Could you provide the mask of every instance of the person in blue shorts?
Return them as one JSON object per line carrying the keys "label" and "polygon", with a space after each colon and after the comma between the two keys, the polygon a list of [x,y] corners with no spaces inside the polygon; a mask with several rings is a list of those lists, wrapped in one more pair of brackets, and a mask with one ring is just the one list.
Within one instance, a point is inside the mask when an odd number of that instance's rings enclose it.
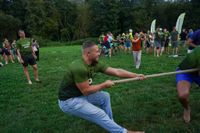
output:
{"label": "person in blue shorts", "polygon": [[[196,72],[189,73],[177,74],[176,77],[177,88],[178,96],[179,100],[182,105],[184,109],[183,116],[183,120],[187,123],[189,123],[191,118],[190,119],[190,114],[191,110],[189,104],[189,93],[193,82],[200,86],[200,71],[196,71]],[[178,65],[177,71],[182,70],[197,68],[200,68],[200,47],[196,47],[193,52],[187,55],[185,59]]]}
{"label": "person in blue shorts", "polygon": [[129,53],[131,50],[131,41],[133,38],[132,34],[132,30],[130,28],[129,32],[126,33],[125,38],[125,52]]}

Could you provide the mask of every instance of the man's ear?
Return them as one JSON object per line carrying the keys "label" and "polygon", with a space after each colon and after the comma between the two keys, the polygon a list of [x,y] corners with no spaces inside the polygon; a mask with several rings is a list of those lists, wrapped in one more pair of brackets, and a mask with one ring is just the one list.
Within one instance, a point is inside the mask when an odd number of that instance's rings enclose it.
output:
{"label": "man's ear", "polygon": [[89,56],[91,52],[89,51],[87,51],[87,56]]}

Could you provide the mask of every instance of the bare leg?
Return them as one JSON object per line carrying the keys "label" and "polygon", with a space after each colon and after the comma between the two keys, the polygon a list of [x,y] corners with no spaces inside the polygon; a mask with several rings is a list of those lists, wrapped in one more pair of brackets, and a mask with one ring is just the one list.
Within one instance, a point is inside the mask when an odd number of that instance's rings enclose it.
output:
{"label": "bare leg", "polygon": [[27,79],[29,84],[33,84],[32,83],[30,79],[29,73],[28,72],[28,68],[25,66],[23,66],[24,73]]}
{"label": "bare leg", "polygon": [[178,55],[178,46],[176,49],[176,55]]}
{"label": "bare leg", "polygon": [[160,53],[160,49],[161,48],[157,49],[157,57],[159,57]]}
{"label": "bare leg", "polygon": [[157,50],[155,46],[154,49],[154,56],[158,55],[156,54],[157,52]]}
{"label": "bare leg", "polygon": [[125,54],[127,52],[127,48],[125,46],[124,52],[125,50]]}
{"label": "bare leg", "polygon": [[129,46],[128,51],[128,53],[131,53],[131,48]]}
{"label": "bare leg", "polygon": [[112,51],[110,47],[109,52],[109,56],[111,59],[112,53]]}
{"label": "bare leg", "polygon": [[12,63],[15,63],[13,59],[13,56],[11,55],[9,55],[9,57]]}
{"label": "bare leg", "polygon": [[8,64],[8,59],[7,55],[4,55],[5,64]]}
{"label": "bare leg", "polygon": [[165,47],[161,47],[161,50],[160,55],[162,55],[165,49],[163,48]]}
{"label": "bare leg", "polygon": [[180,102],[184,108],[183,117],[184,121],[187,123],[191,122],[190,121],[190,113],[189,98],[189,93],[191,86],[191,84],[187,81],[183,81],[185,80],[178,82],[177,87],[178,97]]}
{"label": "bare leg", "polygon": [[34,75],[36,81],[39,81],[38,74],[38,68],[36,63],[35,65],[31,66],[33,67]]}

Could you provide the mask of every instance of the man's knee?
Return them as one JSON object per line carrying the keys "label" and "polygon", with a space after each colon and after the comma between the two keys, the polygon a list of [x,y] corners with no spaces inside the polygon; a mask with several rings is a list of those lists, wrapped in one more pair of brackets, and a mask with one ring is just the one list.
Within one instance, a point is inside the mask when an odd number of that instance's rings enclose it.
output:
{"label": "man's knee", "polygon": [[189,95],[189,92],[190,88],[186,87],[181,86],[183,87],[178,87],[177,89],[178,93],[178,97],[180,100],[184,100],[188,99]]}
{"label": "man's knee", "polygon": [[25,72],[29,71],[28,70],[28,67],[27,66],[23,66],[24,73]]}
{"label": "man's knee", "polygon": [[181,100],[183,100],[188,99],[189,95],[189,92],[179,92],[178,94],[178,98]]}
{"label": "man's knee", "polygon": [[35,71],[39,70],[38,69],[37,65],[34,65],[32,66]]}
{"label": "man's knee", "polygon": [[189,95],[190,87],[191,89],[191,84],[187,81],[181,81],[179,82],[178,82],[177,86],[177,90],[179,99],[187,99]]}
{"label": "man's knee", "polygon": [[110,100],[110,94],[107,92],[102,92],[103,95],[102,96],[104,100]]}

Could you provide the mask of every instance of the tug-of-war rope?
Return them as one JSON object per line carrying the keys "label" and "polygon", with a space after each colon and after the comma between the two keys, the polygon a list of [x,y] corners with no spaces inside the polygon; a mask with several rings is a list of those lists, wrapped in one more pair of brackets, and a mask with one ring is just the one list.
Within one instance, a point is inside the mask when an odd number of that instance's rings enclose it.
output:
{"label": "tug-of-war rope", "polygon": [[[177,74],[185,73],[189,73],[193,72],[198,71],[200,70],[199,68],[195,68],[195,69],[180,70],[179,71],[169,72],[155,74],[149,75],[145,75],[146,80],[148,78],[150,78],[157,77],[170,75]],[[140,78],[138,77],[134,78],[130,78],[126,79],[115,80],[113,81],[115,84],[128,82],[138,80],[140,80]]]}

